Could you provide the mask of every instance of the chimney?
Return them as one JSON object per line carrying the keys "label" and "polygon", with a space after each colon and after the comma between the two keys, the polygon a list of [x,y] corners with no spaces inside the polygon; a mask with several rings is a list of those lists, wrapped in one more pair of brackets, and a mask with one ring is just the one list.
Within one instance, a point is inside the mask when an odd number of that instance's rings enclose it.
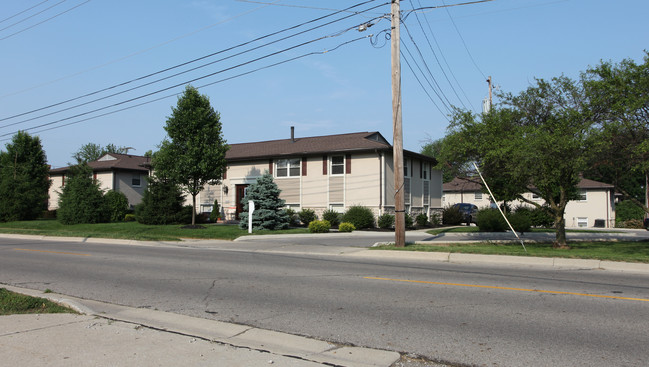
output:
{"label": "chimney", "polygon": [[294,131],[295,130],[294,126],[291,126],[291,141],[294,142],[295,142],[295,138]]}

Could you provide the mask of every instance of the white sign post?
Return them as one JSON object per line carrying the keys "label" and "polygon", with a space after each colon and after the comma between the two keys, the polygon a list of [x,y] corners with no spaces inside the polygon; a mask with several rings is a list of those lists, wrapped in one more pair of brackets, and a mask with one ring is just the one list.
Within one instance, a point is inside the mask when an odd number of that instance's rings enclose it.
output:
{"label": "white sign post", "polygon": [[251,234],[252,232],[252,216],[255,209],[255,205],[253,201],[251,199],[248,204],[249,208],[248,223],[248,233]]}

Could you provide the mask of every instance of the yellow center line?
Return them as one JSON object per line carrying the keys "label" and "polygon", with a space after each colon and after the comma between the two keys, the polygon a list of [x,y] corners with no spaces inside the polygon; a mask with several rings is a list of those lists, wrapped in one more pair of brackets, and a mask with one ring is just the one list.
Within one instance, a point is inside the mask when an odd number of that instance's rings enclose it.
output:
{"label": "yellow center line", "polygon": [[62,254],[68,255],[85,256],[91,256],[90,254],[86,254],[69,252],[60,252],[43,250],[25,249],[18,248],[14,248],[14,250],[22,251],[41,252],[45,253]]}
{"label": "yellow center line", "polygon": [[364,279],[377,280],[414,283],[427,284],[442,285],[466,287],[480,288],[504,290],[508,290],[529,292],[544,293],[557,294],[572,295],[589,297],[628,300],[649,302],[649,299],[614,296],[589,294],[572,292],[555,291],[535,289],[530,289],[506,287],[494,286],[479,285],[455,283],[411,280],[374,277],[364,277]]}

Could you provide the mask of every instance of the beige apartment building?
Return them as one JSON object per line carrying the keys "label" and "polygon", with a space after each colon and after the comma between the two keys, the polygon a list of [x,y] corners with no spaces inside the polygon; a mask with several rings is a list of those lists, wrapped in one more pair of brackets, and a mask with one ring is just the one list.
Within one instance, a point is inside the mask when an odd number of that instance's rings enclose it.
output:
{"label": "beige apartment building", "polygon": [[[285,200],[287,206],[298,211],[303,208],[313,209],[318,215],[329,209],[343,212],[352,205],[361,205],[372,209],[376,215],[394,212],[394,177],[392,147],[379,132],[367,132],[311,137],[296,138],[292,129],[290,139],[237,144],[232,144],[226,155],[227,169],[221,184],[207,187],[197,197],[201,212],[211,212],[215,198],[221,207],[222,215],[229,220],[236,220],[243,209],[242,201],[245,196],[247,187],[254,182],[267,171],[273,175],[275,182],[282,191],[281,198]],[[436,164],[435,158],[404,150],[404,158],[406,210],[412,214],[429,213],[442,208],[442,172],[431,168]]]}
{"label": "beige apartment building", "polygon": [[[614,186],[609,184],[582,178],[578,185],[580,192],[580,198],[567,204],[564,217],[567,227],[578,228],[585,228],[598,227],[611,228],[615,227],[615,203]],[[443,205],[446,206],[458,203],[467,203],[474,204],[480,208],[491,206],[491,201],[488,194],[483,192],[481,185],[471,180],[456,178],[454,180],[443,185]],[[544,200],[530,192],[523,194],[526,199],[543,204]],[[531,204],[520,201],[509,203],[512,207],[522,205],[531,207]]]}

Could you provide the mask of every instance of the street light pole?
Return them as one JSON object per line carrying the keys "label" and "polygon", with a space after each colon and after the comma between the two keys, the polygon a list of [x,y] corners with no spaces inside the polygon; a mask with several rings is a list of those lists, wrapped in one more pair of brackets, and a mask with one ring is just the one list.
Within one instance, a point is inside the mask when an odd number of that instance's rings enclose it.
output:
{"label": "street light pole", "polygon": [[405,247],[405,209],[403,143],[402,131],[401,88],[400,47],[400,0],[392,0],[391,13],[391,52],[392,74],[392,99],[393,121],[393,164],[394,168],[395,206],[395,246],[400,247]]}

